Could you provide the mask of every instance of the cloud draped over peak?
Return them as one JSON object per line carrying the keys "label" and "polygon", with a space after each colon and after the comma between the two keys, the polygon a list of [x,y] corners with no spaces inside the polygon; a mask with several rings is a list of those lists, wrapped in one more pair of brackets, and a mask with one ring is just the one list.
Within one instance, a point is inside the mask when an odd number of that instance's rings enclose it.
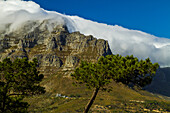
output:
{"label": "cloud draped over peak", "polygon": [[97,38],[101,38],[107,40],[108,40],[111,49],[114,54],[119,54],[124,55],[124,56],[133,54],[135,56],[141,59],[145,59],[149,57],[152,61],[153,62],[158,62],[162,67],[165,66],[170,66],[170,39],[166,38],[160,38],[153,35],[148,34],[141,31],[136,30],[132,30],[116,25],[114,26],[101,23],[99,23],[84,19],[77,16],[71,16],[65,15],[52,11],[47,11],[43,9],[37,4],[35,2],[29,1],[15,0],[11,0],[3,1],[5,0],[0,0],[0,33],[6,30],[6,25],[10,23],[11,25],[9,29],[8,28],[8,33],[14,31],[18,28],[23,25],[24,22],[29,21],[33,21],[35,20],[42,21],[46,19],[50,19],[57,24],[66,24],[70,32],[79,31],[84,34],[87,35],[92,35]]}

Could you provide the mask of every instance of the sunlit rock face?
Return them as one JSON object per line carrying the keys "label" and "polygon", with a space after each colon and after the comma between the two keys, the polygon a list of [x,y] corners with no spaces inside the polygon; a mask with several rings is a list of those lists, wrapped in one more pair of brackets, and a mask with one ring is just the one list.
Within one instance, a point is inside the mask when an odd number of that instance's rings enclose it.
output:
{"label": "sunlit rock face", "polygon": [[[0,60],[2,60],[7,57],[9,57],[13,60],[17,58],[23,58],[25,57],[31,60],[34,58],[38,59],[39,66],[39,70],[46,75],[54,73],[60,70],[60,71],[65,70],[74,70],[79,64],[81,60],[96,62],[100,56],[104,56],[107,55],[112,54],[107,41],[106,41],[102,39],[97,39],[92,36],[86,36],[82,34],[79,32],[75,32],[69,33],[68,28],[64,25],[60,25],[57,23],[56,27],[51,30],[47,29],[46,22],[50,20],[46,20],[39,24],[36,20],[32,23],[30,22],[26,22],[28,23],[23,25],[25,29],[19,29],[14,32],[12,32],[8,34],[0,34],[3,35],[0,40],[1,48]],[[29,26],[33,24],[37,24],[37,27],[33,28]]]}
{"label": "sunlit rock face", "polygon": [[[24,46],[31,47],[35,46],[35,43],[42,44],[46,43],[51,40],[54,41],[49,44],[47,48],[58,48],[53,38],[45,40],[44,41],[44,37],[50,37],[51,33],[57,26],[61,25],[65,25],[70,34],[71,33],[79,31],[82,35],[83,34],[87,36],[92,35],[98,39],[102,39],[107,40],[110,46],[111,51],[115,54],[120,54],[124,56],[128,55],[132,55],[132,54],[140,59],[145,59],[149,57],[153,63],[158,62],[162,68],[163,67],[170,66],[170,39],[166,38],[160,38],[150,34],[140,31],[136,30],[132,30],[116,25],[109,25],[88,20],[82,18],[77,16],[70,16],[66,15],[53,11],[48,11],[40,7],[39,5],[32,1],[11,0],[3,1],[5,0],[0,0],[0,41],[1,39],[0,46],[1,51],[3,47],[8,47],[8,45],[14,45],[18,43],[17,41],[13,42],[14,38],[10,37],[10,41],[7,42],[9,36],[17,37],[17,38],[21,39],[24,37],[31,40],[23,40]],[[37,37],[38,40],[33,38],[31,37]]]}

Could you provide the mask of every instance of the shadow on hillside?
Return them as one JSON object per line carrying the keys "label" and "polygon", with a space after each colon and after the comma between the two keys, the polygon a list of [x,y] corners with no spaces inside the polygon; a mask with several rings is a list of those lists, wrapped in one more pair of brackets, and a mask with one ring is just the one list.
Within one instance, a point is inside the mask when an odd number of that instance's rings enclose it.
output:
{"label": "shadow on hillside", "polygon": [[159,94],[161,95],[170,97],[170,67],[166,67],[168,68],[162,68],[158,69],[158,70],[155,77],[154,77],[152,82],[149,86],[145,87],[146,90],[152,93]]}

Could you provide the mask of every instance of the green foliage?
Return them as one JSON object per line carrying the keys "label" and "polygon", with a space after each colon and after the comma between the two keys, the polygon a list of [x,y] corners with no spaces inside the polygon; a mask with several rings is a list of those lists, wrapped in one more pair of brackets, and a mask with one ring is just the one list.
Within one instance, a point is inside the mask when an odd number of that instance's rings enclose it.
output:
{"label": "green foliage", "polygon": [[93,63],[84,61],[81,62],[80,67],[76,69],[74,73],[70,75],[77,81],[73,84],[85,84],[89,89],[93,88],[94,90],[93,94],[90,101],[89,102],[86,107],[84,113],[87,113],[92,105],[95,99],[99,89],[105,90],[106,91],[110,91],[111,89],[112,88],[108,88],[108,84],[113,80],[117,82],[120,82],[127,85],[143,87],[146,85],[151,83],[153,76],[156,72],[156,71],[159,66],[157,63],[153,64],[151,62],[149,58],[145,60],[140,60],[139,62],[138,58],[132,56],[128,56],[124,57],[119,55],[106,55],[108,56],[104,57],[103,56],[99,59],[97,63]]}
{"label": "green foliage", "polygon": [[108,76],[104,73],[104,69],[105,65],[103,65],[96,63],[91,63],[90,61],[90,63],[82,61],[80,67],[76,69],[74,74],[71,74],[71,76],[75,78],[77,80],[76,85],[77,83],[80,84],[85,83],[85,84],[89,89],[94,88],[101,88],[101,86],[104,90],[104,86],[109,83],[110,83],[110,76]]}
{"label": "green foliage", "polygon": [[159,66],[158,63],[154,63],[153,65],[149,58],[148,58],[144,60],[140,60],[139,62],[138,58],[134,57],[132,56],[134,55],[124,57],[119,55],[109,55],[105,57],[102,57],[99,59],[98,64],[102,65],[106,65],[105,70],[105,74],[110,75],[114,81],[118,82],[122,82],[123,84],[130,85],[136,85],[142,87],[151,83],[152,79],[156,72]]}
{"label": "green foliage", "polygon": [[99,59],[97,63],[93,63],[84,61],[81,62],[80,67],[76,69],[74,73],[70,75],[77,81],[73,84],[80,84],[84,83],[88,88],[102,88],[103,90],[107,90],[106,86],[113,80],[117,82],[122,82],[123,84],[130,85],[136,85],[142,87],[143,87],[151,82],[154,74],[155,74],[157,69],[159,66],[157,63],[153,64],[151,62],[149,58],[145,60],[140,60],[139,62],[138,58],[132,56],[128,56],[124,57],[119,55],[106,55],[108,56],[104,57],[103,56]]}
{"label": "green foliage", "polygon": [[9,112],[7,113],[14,112],[27,112],[28,104],[28,103],[21,101],[25,98],[24,97],[33,95],[45,93],[45,90],[43,86],[42,88],[39,84],[42,80],[44,76],[41,73],[40,75],[36,68],[38,63],[36,59],[35,59],[31,62],[29,62],[27,58],[20,59],[16,59],[13,63],[8,57],[1,62],[0,63],[0,112]]}

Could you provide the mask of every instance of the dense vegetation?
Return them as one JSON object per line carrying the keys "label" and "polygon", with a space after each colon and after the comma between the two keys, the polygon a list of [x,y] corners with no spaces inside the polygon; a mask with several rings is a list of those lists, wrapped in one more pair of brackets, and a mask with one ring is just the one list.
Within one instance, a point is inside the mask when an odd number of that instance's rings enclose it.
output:
{"label": "dense vegetation", "polygon": [[140,60],[139,62],[138,58],[132,56],[128,56],[124,57],[119,55],[106,55],[108,56],[104,57],[103,56],[99,59],[97,63],[85,62],[81,62],[80,67],[79,66],[71,76],[76,80],[75,84],[84,84],[88,87],[86,88],[92,89],[94,90],[93,94],[89,102],[85,108],[84,113],[87,113],[92,105],[100,89],[103,90],[109,91],[112,89],[107,87],[109,83],[113,80],[117,82],[120,82],[127,85],[142,87],[151,83],[153,76],[156,72],[159,66],[157,63],[153,64],[151,62],[149,58],[145,60]]}
{"label": "dense vegetation", "polygon": [[[26,59],[18,59],[13,62],[8,59],[3,60],[5,61],[0,62],[0,93],[0,101],[1,113],[2,111],[2,107],[6,104],[4,112],[28,112],[41,112],[46,113],[51,112],[56,113],[65,112],[69,113],[76,112],[84,112],[84,107],[88,102],[92,92],[90,89],[86,89],[83,85],[78,85],[78,87],[71,86],[72,82],[76,82],[69,77],[62,76],[69,70],[61,71],[53,75],[43,78],[36,69],[37,63],[36,59],[30,62]],[[149,84],[151,80],[146,78],[150,76],[152,79],[153,75],[152,73],[145,75],[143,79],[146,79],[149,81],[141,83],[144,85],[129,82],[129,88],[124,83],[110,77],[104,86],[100,88],[98,95],[95,100],[93,105],[89,112],[99,112],[103,113],[108,112],[165,112],[170,112],[170,102],[161,99],[156,95],[151,94],[145,91],[136,89],[134,91],[130,88],[136,84],[137,85],[143,87],[145,84]],[[112,56],[102,57],[97,63],[93,63],[81,62],[90,65],[96,66],[96,64],[100,62],[103,66],[98,65],[97,68],[105,67],[105,70],[99,71],[103,73],[110,69],[109,66],[111,64],[113,57],[116,57],[115,60],[120,66],[115,69],[120,69],[123,62],[120,61],[125,58],[127,58],[118,55]],[[140,67],[139,62],[140,62],[142,66],[146,68],[149,64],[154,65],[150,63],[149,59],[145,59],[147,60],[136,62],[136,67]],[[6,101],[3,105],[4,95],[3,97],[5,89],[8,89],[6,97]],[[47,93],[41,95],[37,95],[44,93],[44,89],[39,84],[46,86]],[[131,62],[138,60],[132,56],[127,56],[128,59],[131,59]],[[133,62],[129,70],[137,69]],[[8,79],[10,81],[14,80],[17,82],[9,82],[9,89],[7,83]],[[104,64],[107,60],[109,65],[104,66]],[[56,96],[59,92],[62,96],[60,97]],[[100,77],[96,77],[97,79],[102,80],[102,76]],[[119,71],[119,73],[127,71],[117,70]],[[111,92],[102,92],[103,90],[109,91]],[[12,93],[18,94],[20,95],[12,95]],[[122,74],[119,79],[124,76]],[[36,95],[31,97],[28,95]],[[141,71],[136,70],[136,73]],[[33,77],[31,73],[35,74]],[[30,86],[37,86],[31,88]],[[22,91],[18,89],[23,88]],[[157,65],[159,65],[155,64],[155,69]],[[151,72],[151,68],[149,71],[147,72]],[[33,71],[27,71],[31,69]],[[94,87],[88,87],[92,89]],[[129,63],[127,61],[127,66]],[[92,70],[95,68],[93,66]],[[16,72],[21,72],[17,74]],[[5,81],[4,77],[7,79]],[[26,76],[26,72],[28,76]],[[131,76],[127,76],[130,78]],[[124,60],[125,61],[129,60]]]}
{"label": "dense vegetation", "polygon": [[42,88],[39,84],[42,80],[44,76],[41,73],[40,75],[36,68],[38,63],[36,59],[35,59],[31,62],[29,62],[27,58],[20,59],[16,59],[16,60],[12,62],[8,57],[1,62],[0,63],[0,112],[5,113],[14,113],[14,112],[18,113],[23,112],[27,112],[27,109],[29,105],[27,102],[23,102],[23,99],[27,96],[35,95],[45,93],[45,90],[43,86]]}

